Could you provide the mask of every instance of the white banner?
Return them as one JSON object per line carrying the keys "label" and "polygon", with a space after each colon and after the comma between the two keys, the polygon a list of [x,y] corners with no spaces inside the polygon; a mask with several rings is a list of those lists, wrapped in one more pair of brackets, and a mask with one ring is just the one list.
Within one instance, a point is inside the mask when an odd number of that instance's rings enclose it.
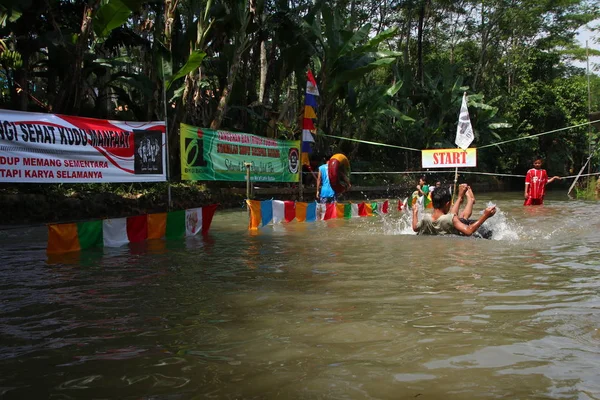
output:
{"label": "white banner", "polygon": [[477,154],[475,148],[469,148],[465,150],[459,149],[440,149],[422,150],[422,168],[437,168],[460,167],[476,167],[477,163]]}
{"label": "white banner", "polygon": [[463,96],[457,128],[455,143],[460,149],[466,150],[474,139],[474,135],[469,115],[467,104],[467,98],[466,93]]}
{"label": "white banner", "polygon": [[136,182],[147,182],[166,181],[165,125],[163,121],[149,122],[129,122],[105,120],[60,115],[0,110],[0,182],[51,183]]}

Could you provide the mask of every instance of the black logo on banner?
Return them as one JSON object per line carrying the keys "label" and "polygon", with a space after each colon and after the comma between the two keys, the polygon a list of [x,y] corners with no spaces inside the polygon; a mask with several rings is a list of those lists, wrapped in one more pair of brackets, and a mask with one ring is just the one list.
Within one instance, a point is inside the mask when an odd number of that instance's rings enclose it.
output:
{"label": "black logo on banner", "polygon": [[202,138],[185,138],[185,154],[184,156],[188,167],[200,167],[208,165],[205,159],[204,160],[203,142]]}
{"label": "black logo on banner", "polygon": [[152,131],[134,130],[134,170],[136,175],[141,174],[163,174],[163,154],[162,139],[163,133],[159,131]]}
{"label": "black logo on banner", "polygon": [[299,153],[298,149],[294,148],[290,148],[288,155],[288,167],[289,171],[293,174],[297,174],[299,167]]}

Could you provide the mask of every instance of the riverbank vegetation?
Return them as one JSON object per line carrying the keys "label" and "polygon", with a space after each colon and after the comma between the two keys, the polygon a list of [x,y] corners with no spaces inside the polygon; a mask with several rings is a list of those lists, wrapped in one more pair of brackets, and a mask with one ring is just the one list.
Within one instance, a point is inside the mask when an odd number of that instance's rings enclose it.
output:
{"label": "riverbank vegetation", "polygon": [[[524,175],[536,155],[542,156],[551,175],[574,175],[592,152],[593,173],[598,171],[598,129],[588,127],[589,111],[600,110],[600,77],[572,64],[573,60],[585,61],[587,51],[575,42],[576,30],[588,22],[597,40],[600,5],[594,1],[572,0],[565,2],[522,0],[508,2],[503,0],[435,2],[430,0],[397,1],[351,0],[323,1],[225,0],[50,0],[43,2],[9,1],[0,6],[0,108],[123,120],[167,120],[172,181],[179,179],[178,123],[243,132],[291,140],[300,138],[307,68],[313,71],[319,86],[316,153],[320,155],[338,151],[349,155],[355,171],[403,171],[420,169],[420,151],[365,144],[362,140],[413,149],[453,148],[458,113],[463,93],[468,93],[470,117],[475,131],[474,147],[478,147],[478,172]],[[90,185],[88,189],[119,193],[120,185]],[[573,128],[522,140],[526,137],[568,127]],[[140,190],[152,191],[150,183]],[[381,176],[370,181],[391,179]]]}

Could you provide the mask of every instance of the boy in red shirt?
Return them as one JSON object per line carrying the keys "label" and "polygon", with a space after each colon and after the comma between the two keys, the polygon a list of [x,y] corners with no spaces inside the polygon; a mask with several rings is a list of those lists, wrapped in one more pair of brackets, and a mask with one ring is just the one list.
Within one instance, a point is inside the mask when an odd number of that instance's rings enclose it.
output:
{"label": "boy in red shirt", "polygon": [[549,180],[545,169],[541,169],[542,163],[543,163],[541,158],[537,158],[533,164],[533,168],[527,172],[525,180],[525,188],[524,195],[525,199],[524,206],[533,205],[542,205],[545,192],[545,186],[555,180],[561,180],[560,176],[555,176],[550,179]]}

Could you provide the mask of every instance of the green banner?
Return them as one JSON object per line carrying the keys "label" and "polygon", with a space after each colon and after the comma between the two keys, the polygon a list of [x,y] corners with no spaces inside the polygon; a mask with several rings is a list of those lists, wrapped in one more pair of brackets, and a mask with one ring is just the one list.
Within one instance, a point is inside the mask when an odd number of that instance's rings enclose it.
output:
{"label": "green banner", "polygon": [[250,134],[208,129],[181,124],[180,129],[181,167],[182,180],[246,181],[246,163],[250,163],[251,181],[256,182],[298,182],[301,165],[299,155],[300,141],[289,141],[277,140]]}

